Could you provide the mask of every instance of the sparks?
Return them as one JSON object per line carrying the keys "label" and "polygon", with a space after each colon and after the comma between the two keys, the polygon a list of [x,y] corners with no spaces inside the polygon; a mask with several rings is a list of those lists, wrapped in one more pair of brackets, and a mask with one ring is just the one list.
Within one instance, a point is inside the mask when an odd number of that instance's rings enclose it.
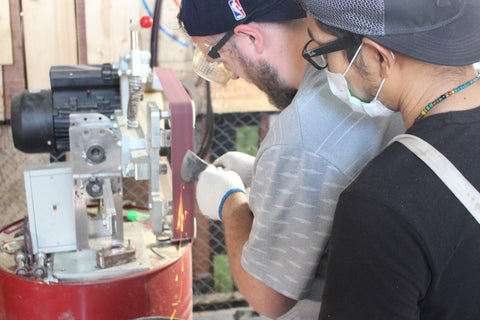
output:
{"label": "sparks", "polygon": [[184,232],[184,220],[185,222],[187,215],[188,217],[188,211],[186,210],[184,210],[183,203],[183,191],[185,190],[185,186],[183,183],[181,189],[179,202],[178,217],[176,229],[176,230],[181,232],[180,233],[182,236]]}

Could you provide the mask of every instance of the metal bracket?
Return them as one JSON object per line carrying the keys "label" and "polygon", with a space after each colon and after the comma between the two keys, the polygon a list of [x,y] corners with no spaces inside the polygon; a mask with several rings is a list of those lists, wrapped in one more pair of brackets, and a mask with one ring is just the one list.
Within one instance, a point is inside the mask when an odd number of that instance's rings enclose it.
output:
{"label": "metal bracket", "polygon": [[105,248],[97,252],[97,266],[102,269],[124,264],[130,262],[135,261],[135,257],[136,251],[130,243],[129,239],[127,247],[112,248],[106,249]]}

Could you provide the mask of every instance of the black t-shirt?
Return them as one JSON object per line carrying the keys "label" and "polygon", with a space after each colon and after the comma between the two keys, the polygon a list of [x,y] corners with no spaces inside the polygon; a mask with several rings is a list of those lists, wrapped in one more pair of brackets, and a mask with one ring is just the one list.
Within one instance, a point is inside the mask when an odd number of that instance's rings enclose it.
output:
{"label": "black t-shirt", "polygon": [[[400,143],[394,143],[386,149],[366,167],[362,174],[341,194],[334,220],[325,288],[320,319],[325,320],[341,320],[345,319],[364,320],[386,319],[455,320],[480,319],[480,225],[443,183],[424,163]],[[406,132],[420,137],[428,142],[448,158],[475,187],[480,191],[480,107],[472,110],[431,115],[415,124]]]}

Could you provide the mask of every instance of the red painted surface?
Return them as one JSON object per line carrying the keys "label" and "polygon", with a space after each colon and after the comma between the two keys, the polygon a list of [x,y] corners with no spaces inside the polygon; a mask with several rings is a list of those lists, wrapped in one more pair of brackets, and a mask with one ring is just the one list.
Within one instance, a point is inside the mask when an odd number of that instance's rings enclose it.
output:
{"label": "red painted surface", "polygon": [[191,244],[181,251],[181,255],[170,261],[149,271],[113,279],[84,282],[65,282],[53,284],[46,284],[42,281],[34,280],[14,275],[9,271],[0,269],[0,320],[127,320],[147,316],[156,316],[192,320],[192,274],[191,267],[192,263]]}

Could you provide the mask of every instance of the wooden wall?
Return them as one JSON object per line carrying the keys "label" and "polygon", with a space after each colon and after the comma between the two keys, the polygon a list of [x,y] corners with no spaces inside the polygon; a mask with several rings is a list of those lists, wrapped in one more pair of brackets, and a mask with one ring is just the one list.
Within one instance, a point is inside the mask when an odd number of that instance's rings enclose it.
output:
{"label": "wooden wall", "polygon": [[[26,88],[32,90],[49,88],[49,67],[54,65],[94,64],[119,61],[119,57],[130,50],[129,22],[131,18],[138,19],[154,10],[154,0],[0,0],[0,89],[0,121],[10,118],[10,100],[14,94]],[[178,0],[163,0],[161,25],[167,32],[178,38],[178,41],[172,39],[163,32],[159,32],[159,51],[158,60],[160,65],[173,68],[180,77],[192,74],[191,61],[193,50],[189,39],[179,27],[177,22]],[[264,95],[257,89],[244,81],[232,81],[225,86],[213,86],[213,107],[219,112],[273,110]],[[150,31],[143,31],[141,35],[142,49],[149,50]],[[178,42],[188,43],[187,48]]]}
{"label": "wooden wall", "polygon": [[2,0],[0,3],[0,65],[8,65],[13,63],[12,40],[12,36],[10,31],[9,33],[10,27],[10,7],[8,1]]}

